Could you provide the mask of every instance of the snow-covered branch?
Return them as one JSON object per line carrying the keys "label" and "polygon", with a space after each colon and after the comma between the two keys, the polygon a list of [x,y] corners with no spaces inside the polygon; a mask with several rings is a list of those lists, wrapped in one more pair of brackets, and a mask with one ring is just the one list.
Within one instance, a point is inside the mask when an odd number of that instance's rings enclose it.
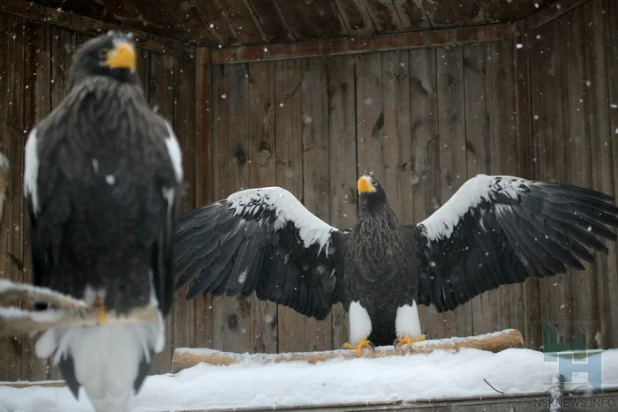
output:
{"label": "snow-covered branch", "polygon": [[[40,303],[49,305],[49,309],[38,311],[31,311],[16,307],[0,307],[0,337],[34,333],[57,327],[70,327],[96,325],[98,323],[99,309],[94,307],[90,307],[84,302],[58,293],[45,288],[41,288],[23,284],[16,284],[6,280],[0,280],[0,304],[4,304],[21,299],[28,304]],[[113,311],[107,313],[105,323],[149,322],[158,320],[158,308],[154,305],[149,305],[145,307],[135,309],[126,314],[119,314]]]}
{"label": "snow-covered branch", "polygon": [[[278,354],[242,354],[223,352],[206,348],[195,349],[191,348],[179,348],[174,351],[171,371],[176,372],[203,362],[213,365],[229,365],[238,363],[249,364],[261,364],[304,361],[313,364],[333,359],[351,359],[356,358],[356,352],[348,350],[338,350],[319,352],[282,353]],[[495,352],[510,348],[520,348],[524,346],[523,337],[519,331],[512,329],[471,337],[430,340],[415,343],[409,350],[401,349],[396,350],[391,347],[379,347],[373,352],[366,351],[362,356],[366,358],[374,358],[404,355],[410,353],[428,353],[438,350],[452,350],[457,351],[463,348],[472,348]]]}

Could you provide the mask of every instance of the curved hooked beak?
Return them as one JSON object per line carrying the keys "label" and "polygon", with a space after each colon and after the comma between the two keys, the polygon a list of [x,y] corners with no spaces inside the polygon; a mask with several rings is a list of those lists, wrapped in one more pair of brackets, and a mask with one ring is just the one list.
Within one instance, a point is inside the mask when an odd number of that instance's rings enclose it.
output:
{"label": "curved hooked beak", "polygon": [[125,68],[131,70],[131,72],[135,72],[136,66],[136,54],[135,50],[133,46],[127,42],[122,42],[109,52],[107,58],[103,63],[111,68]]}
{"label": "curved hooked beak", "polygon": [[372,183],[370,178],[364,176],[360,178],[359,178],[357,182],[357,189],[359,194],[370,192],[375,192],[376,190],[375,186]]}

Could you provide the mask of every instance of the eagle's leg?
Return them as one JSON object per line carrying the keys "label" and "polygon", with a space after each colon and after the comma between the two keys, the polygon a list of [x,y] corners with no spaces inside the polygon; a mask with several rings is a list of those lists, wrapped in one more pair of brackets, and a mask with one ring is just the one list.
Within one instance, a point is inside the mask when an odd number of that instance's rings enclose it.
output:
{"label": "eagle's leg", "polygon": [[343,349],[354,349],[356,350],[356,354],[357,356],[361,356],[363,348],[364,349],[371,349],[373,352],[375,349],[374,345],[367,339],[361,339],[356,346],[346,342],[343,347],[345,348]]}
{"label": "eagle's leg", "polygon": [[421,329],[416,302],[413,300],[411,305],[406,304],[398,307],[395,322],[397,338],[394,343],[395,348],[406,345],[411,346],[416,342],[422,341],[426,339],[425,335],[421,334]]}
{"label": "eagle's leg", "polygon": [[372,330],[372,324],[371,319],[366,309],[361,304],[359,301],[353,301],[350,305],[348,314],[350,327],[349,332],[349,342],[356,342],[356,346],[350,343],[344,343],[344,349],[355,349],[357,356],[360,356],[364,348],[374,350],[374,346],[368,339],[369,336]]}
{"label": "eagle's leg", "polygon": [[97,318],[97,324],[101,324],[105,322],[108,311],[108,309],[105,305],[102,300],[101,300],[97,297],[90,303],[89,307],[93,309],[99,309],[99,312]]}

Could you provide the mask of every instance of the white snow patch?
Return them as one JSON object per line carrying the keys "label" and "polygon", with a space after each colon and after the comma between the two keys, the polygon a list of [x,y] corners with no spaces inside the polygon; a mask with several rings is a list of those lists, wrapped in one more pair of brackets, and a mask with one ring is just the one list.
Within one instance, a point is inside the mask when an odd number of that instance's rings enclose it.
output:
{"label": "white snow patch", "polygon": [[398,338],[410,337],[414,339],[421,336],[421,327],[416,302],[413,300],[412,306],[406,305],[399,307],[396,314],[396,334]]}
{"label": "white snow patch", "polygon": [[[304,362],[253,364],[242,360],[244,355],[239,355],[240,363],[227,366],[198,365],[175,374],[149,376],[140,392],[130,404],[134,412],[205,409],[220,409],[229,410],[336,404],[359,405],[370,403],[489,396],[497,394],[483,379],[507,395],[545,392],[548,397],[555,385],[552,380],[558,372],[558,362],[546,362],[543,353],[526,349],[510,349],[496,353],[464,348],[461,352],[437,351],[432,353],[370,359],[362,357],[350,360],[336,359],[312,365]],[[0,386],[0,410],[54,410],[84,412],[93,410],[82,395],[79,401],[75,401],[67,388],[33,387],[22,389]],[[593,356],[601,356],[603,390],[618,387],[618,350],[610,350]],[[565,382],[565,389],[574,389],[582,385]]]}
{"label": "white snow patch", "polygon": [[38,154],[37,149],[38,149],[37,130],[35,127],[30,133],[25,148],[25,160],[24,183],[24,192],[27,197],[31,197],[33,210],[35,214],[39,212],[40,208],[38,194],[37,183],[39,164]]}
{"label": "white snow patch", "polygon": [[168,135],[165,139],[166,146],[174,169],[177,182],[181,182],[183,178],[182,157],[182,153],[179,144],[172,128],[169,122],[165,121],[166,126],[168,130]]}
{"label": "white snow patch", "polygon": [[350,306],[349,311],[349,342],[354,345],[358,344],[361,339],[367,339],[371,333],[372,329],[372,322],[366,309],[360,305],[359,301],[353,301]]}
{"label": "white snow patch", "polygon": [[422,227],[424,235],[431,241],[450,236],[455,227],[466,213],[484,200],[489,200],[494,192],[500,191],[512,198],[517,198],[520,184],[529,182],[527,180],[515,177],[507,176],[489,176],[481,174],[465,182],[460,188],[446,203],[430,216],[426,219],[418,224]]}
{"label": "white snow patch", "polygon": [[325,248],[327,254],[330,254],[330,231],[339,230],[327,224],[307,210],[297,198],[288,191],[279,187],[265,187],[267,188],[250,189],[237,192],[230,195],[226,200],[231,203],[229,207],[234,210],[234,215],[249,215],[261,221],[264,208],[274,211],[276,218],[274,224],[275,231],[283,228],[288,222],[292,222],[299,231],[299,236],[303,241],[304,247],[308,248],[315,243],[320,244],[320,251]]}

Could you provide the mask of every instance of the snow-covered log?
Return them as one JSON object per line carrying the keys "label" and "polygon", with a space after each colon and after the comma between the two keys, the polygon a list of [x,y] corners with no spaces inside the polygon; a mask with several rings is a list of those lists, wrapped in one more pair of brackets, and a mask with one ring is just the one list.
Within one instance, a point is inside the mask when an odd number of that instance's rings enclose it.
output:
{"label": "snow-covered log", "polygon": [[[220,351],[204,348],[179,348],[174,351],[172,365],[172,371],[177,372],[203,362],[213,365],[229,365],[242,362],[244,364],[260,364],[303,361],[313,364],[333,359],[351,359],[356,358],[356,352],[348,350],[338,350],[318,352],[308,352],[269,354],[240,354]],[[438,350],[450,350],[457,351],[463,348],[471,348],[495,352],[510,348],[520,348],[524,346],[523,337],[519,331],[512,329],[508,329],[503,331],[470,337],[441,339],[437,340],[428,340],[415,343],[411,348],[405,349],[400,348],[396,350],[392,347],[379,347],[374,351],[365,351],[362,356],[368,358],[374,358],[392,356],[399,356],[411,353],[425,354]]]}
{"label": "snow-covered log", "polygon": [[9,164],[8,160],[0,151],[0,219],[1,221],[3,210],[3,205],[5,198],[5,191],[7,183],[7,179]]}
{"label": "snow-covered log", "polygon": [[[27,304],[41,303],[49,305],[49,309],[38,311],[31,311],[16,307],[0,307],[0,337],[34,333],[57,327],[70,327],[94,325],[98,324],[99,308],[89,306],[84,302],[47,289],[24,284],[18,284],[5,280],[0,280],[0,304],[4,305],[21,299]],[[158,320],[158,310],[156,305],[151,305],[136,309],[124,315],[111,311],[106,314],[105,323],[149,322]]]}

